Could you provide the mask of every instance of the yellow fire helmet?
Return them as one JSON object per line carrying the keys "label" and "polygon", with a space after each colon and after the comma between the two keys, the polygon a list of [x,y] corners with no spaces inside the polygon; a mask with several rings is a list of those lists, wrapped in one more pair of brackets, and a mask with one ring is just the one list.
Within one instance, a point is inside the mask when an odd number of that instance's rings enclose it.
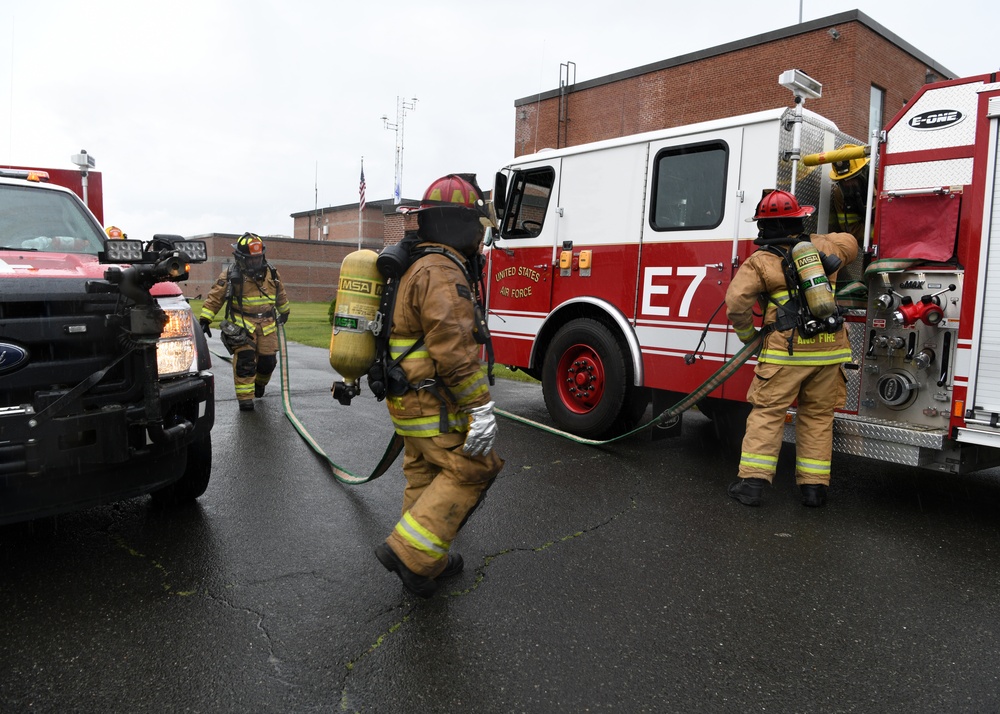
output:
{"label": "yellow fire helmet", "polygon": [[[835,181],[840,181],[852,177],[864,168],[868,164],[870,159],[867,157],[863,157],[846,161],[836,161],[831,163],[830,178]],[[852,144],[845,144],[839,149],[862,148],[861,146]]]}
{"label": "yellow fire helmet", "polygon": [[125,235],[121,229],[113,225],[106,228],[106,233],[109,239],[124,239]]}

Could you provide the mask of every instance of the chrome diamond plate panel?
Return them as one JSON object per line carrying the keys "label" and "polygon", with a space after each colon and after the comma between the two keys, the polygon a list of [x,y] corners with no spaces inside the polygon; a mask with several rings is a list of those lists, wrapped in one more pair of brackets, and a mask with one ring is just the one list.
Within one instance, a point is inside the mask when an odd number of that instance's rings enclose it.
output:
{"label": "chrome diamond plate panel", "polygon": [[[849,310],[846,315],[848,323],[847,329],[852,352],[852,365],[862,365],[865,347],[865,311],[857,310]],[[845,409],[850,412],[858,412],[861,390],[861,369],[847,369],[847,396],[845,404]]]}
{"label": "chrome diamond plate panel", "polygon": [[964,185],[972,183],[973,158],[940,161],[924,162],[886,166],[884,191],[893,191],[906,189]]}
{"label": "chrome diamond plate panel", "polygon": [[[946,433],[942,430],[920,429],[884,421],[868,420],[863,421],[850,415],[838,414],[834,423],[833,449],[835,453],[841,453],[910,466],[931,467],[940,460],[940,452],[951,449]],[[794,420],[785,426],[784,439],[790,443],[795,443]]]}
{"label": "chrome diamond plate panel", "polygon": [[[889,153],[920,151],[971,145],[975,139],[977,120],[978,90],[983,83],[968,83],[929,90],[910,106],[901,120],[887,134],[887,149]],[[915,128],[910,124],[931,112],[961,112],[961,120],[940,129],[930,128],[933,124],[922,123],[923,128]]]}
{"label": "chrome diamond plate panel", "polygon": [[[804,220],[806,233],[820,232],[818,221],[822,220],[824,226],[830,203],[831,182],[828,175],[829,165],[806,167],[802,163],[783,160],[784,155],[793,149],[794,132],[790,129],[780,129],[777,180],[777,189],[790,190],[793,163],[797,164],[797,171],[795,195],[800,204],[816,206],[818,211]],[[805,113],[802,124],[800,156],[832,150],[848,143],[861,145],[867,143],[835,129],[831,125]],[[788,109],[783,118],[783,125],[792,126],[788,123],[794,116],[794,109]]]}

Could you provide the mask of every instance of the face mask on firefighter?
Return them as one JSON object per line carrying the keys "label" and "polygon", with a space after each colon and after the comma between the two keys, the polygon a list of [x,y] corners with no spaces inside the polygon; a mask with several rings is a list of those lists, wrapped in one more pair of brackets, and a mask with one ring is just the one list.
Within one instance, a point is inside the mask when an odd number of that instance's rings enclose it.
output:
{"label": "face mask on firefighter", "polygon": [[265,263],[264,248],[263,242],[259,237],[246,232],[235,245],[234,256],[237,262],[244,271],[256,277],[262,274]]}

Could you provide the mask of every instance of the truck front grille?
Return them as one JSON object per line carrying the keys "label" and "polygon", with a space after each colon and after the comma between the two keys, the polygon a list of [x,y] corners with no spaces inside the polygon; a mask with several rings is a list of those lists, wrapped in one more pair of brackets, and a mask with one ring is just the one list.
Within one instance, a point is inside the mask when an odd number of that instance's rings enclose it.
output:
{"label": "truck front grille", "polygon": [[[0,374],[0,408],[32,403],[38,410],[96,372],[107,367],[128,348],[115,313],[117,295],[87,295],[81,283],[79,291],[71,297],[62,295],[42,296],[35,294],[5,294],[0,304],[0,343],[9,343],[26,350],[29,355],[25,365],[11,372]],[[110,403],[127,403],[142,397],[142,387],[133,376],[140,365],[141,354],[137,352],[111,368],[101,381],[86,392],[83,403],[88,409]]]}

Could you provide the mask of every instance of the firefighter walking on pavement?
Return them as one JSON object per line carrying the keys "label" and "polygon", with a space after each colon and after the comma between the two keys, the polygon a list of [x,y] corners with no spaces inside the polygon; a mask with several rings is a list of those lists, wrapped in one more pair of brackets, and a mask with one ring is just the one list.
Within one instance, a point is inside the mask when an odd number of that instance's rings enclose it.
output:
{"label": "firefighter walking on pavement", "polygon": [[221,308],[225,307],[224,316],[220,324],[220,338],[232,357],[235,389],[240,411],[254,411],[254,398],[261,398],[277,364],[278,325],[286,322],[290,313],[290,306],[284,286],[276,269],[267,262],[263,240],[255,234],[245,232],[233,246],[234,262],[220,274],[203,304],[199,321],[206,335],[211,336],[210,324]]}
{"label": "firefighter walking on pavement", "polygon": [[425,193],[417,212],[417,232],[413,239],[412,262],[399,279],[389,335],[389,356],[403,371],[390,380],[387,405],[395,430],[404,440],[403,472],[406,479],[401,517],[386,540],[376,548],[375,555],[386,569],[397,574],[408,591],[424,598],[433,596],[440,580],[459,573],[463,567],[462,556],[450,550],[453,540],[481,501],[504,463],[492,447],[498,431],[487,377],[479,357],[486,341],[485,324],[478,317],[485,212],[473,175],[452,175],[434,181]]}
{"label": "firefighter walking on pavement", "polygon": [[759,227],[758,248],[739,269],[726,293],[727,312],[738,337],[746,344],[756,335],[752,310],[759,305],[764,315],[763,328],[766,334],[747,400],[752,406],[741,451],[738,480],[729,487],[729,494],[744,505],[759,506],[764,488],[774,480],[783,437],[787,409],[797,400],[795,477],[804,506],[821,507],[826,503],[831,467],[834,411],[846,401],[846,376],[843,365],[853,360],[846,328],[832,297],[838,269],[853,262],[858,253],[858,241],[849,233],[804,235],[803,218],[813,213],[813,206],[800,206],[793,195],[776,189],[763,196],[753,217]]}

